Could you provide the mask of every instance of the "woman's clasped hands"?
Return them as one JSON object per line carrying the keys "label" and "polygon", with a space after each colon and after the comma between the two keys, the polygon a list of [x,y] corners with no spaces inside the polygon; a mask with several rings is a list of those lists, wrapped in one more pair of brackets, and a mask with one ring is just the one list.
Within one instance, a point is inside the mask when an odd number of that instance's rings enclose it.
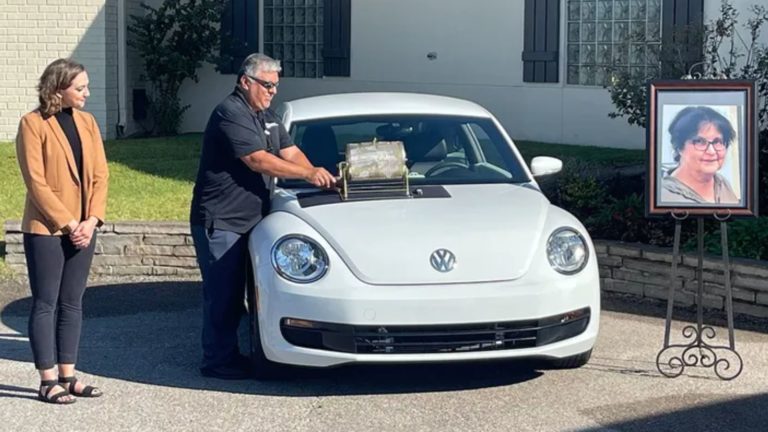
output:
{"label": "woman's clasped hands", "polygon": [[85,249],[90,245],[98,220],[96,217],[91,217],[78,224],[74,219],[67,224],[68,230],[68,234],[74,246],[78,249]]}

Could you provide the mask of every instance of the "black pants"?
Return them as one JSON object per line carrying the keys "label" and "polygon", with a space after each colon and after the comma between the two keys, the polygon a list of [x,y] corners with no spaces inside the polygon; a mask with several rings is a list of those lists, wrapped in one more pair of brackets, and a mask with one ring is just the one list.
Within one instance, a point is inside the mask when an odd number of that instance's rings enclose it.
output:
{"label": "black pants", "polygon": [[248,247],[248,233],[240,234],[229,231],[203,227],[199,225],[191,225],[191,232],[203,281],[203,321],[202,340],[203,354],[202,367],[216,367],[236,362],[240,354],[238,343],[238,329],[241,317],[245,311],[244,303],[246,290],[249,254]]}
{"label": "black pants", "polygon": [[80,250],[74,246],[68,236],[55,236],[39,235],[24,233],[23,240],[33,301],[28,330],[36,368],[41,369],[49,369],[58,364],[76,364],[82,324],[82,300],[96,244],[96,236],[95,232],[88,248]]}

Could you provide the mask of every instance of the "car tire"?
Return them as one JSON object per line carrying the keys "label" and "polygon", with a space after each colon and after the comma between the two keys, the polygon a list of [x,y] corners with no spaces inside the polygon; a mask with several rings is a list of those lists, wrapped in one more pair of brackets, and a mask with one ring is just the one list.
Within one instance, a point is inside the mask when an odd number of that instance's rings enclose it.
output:
{"label": "car tire", "polygon": [[587,364],[591,357],[592,349],[583,353],[568,357],[557,359],[548,360],[546,365],[548,369],[572,369],[579,368]]}
{"label": "car tire", "polygon": [[286,366],[269,360],[265,355],[261,341],[257,308],[255,304],[255,285],[249,280],[247,291],[247,297],[246,301],[249,320],[250,360],[252,376],[258,380],[264,380],[277,379],[285,376],[285,372]]}

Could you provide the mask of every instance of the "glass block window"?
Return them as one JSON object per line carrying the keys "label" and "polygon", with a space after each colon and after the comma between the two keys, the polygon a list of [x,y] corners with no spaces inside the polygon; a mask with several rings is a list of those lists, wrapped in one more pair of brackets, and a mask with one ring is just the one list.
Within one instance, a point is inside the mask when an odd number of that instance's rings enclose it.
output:
{"label": "glass block window", "polygon": [[608,82],[612,74],[627,72],[639,77],[658,74],[660,66],[661,28],[661,0],[568,0],[567,20],[567,84],[602,86]]}
{"label": "glass block window", "polygon": [[264,53],[276,59],[281,60],[282,68],[282,76],[291,77],[305,77],[314,78],[323,76],[322,40],[323,36],[323,0],[263,0],[264,16]]}

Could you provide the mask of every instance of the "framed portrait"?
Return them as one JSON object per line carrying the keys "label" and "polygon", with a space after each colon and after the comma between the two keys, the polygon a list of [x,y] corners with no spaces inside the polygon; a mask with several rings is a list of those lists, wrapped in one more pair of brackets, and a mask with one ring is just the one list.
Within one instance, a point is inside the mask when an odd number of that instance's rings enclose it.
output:
{"label": "framed portrait", "polygon": [[755,82],[744,80],[653,80],[648,85],[646,215],[671,215],[681,217],[689,215],[712,216],[723,219],[733,216],[757,216],[758,208],[757,143]]}

